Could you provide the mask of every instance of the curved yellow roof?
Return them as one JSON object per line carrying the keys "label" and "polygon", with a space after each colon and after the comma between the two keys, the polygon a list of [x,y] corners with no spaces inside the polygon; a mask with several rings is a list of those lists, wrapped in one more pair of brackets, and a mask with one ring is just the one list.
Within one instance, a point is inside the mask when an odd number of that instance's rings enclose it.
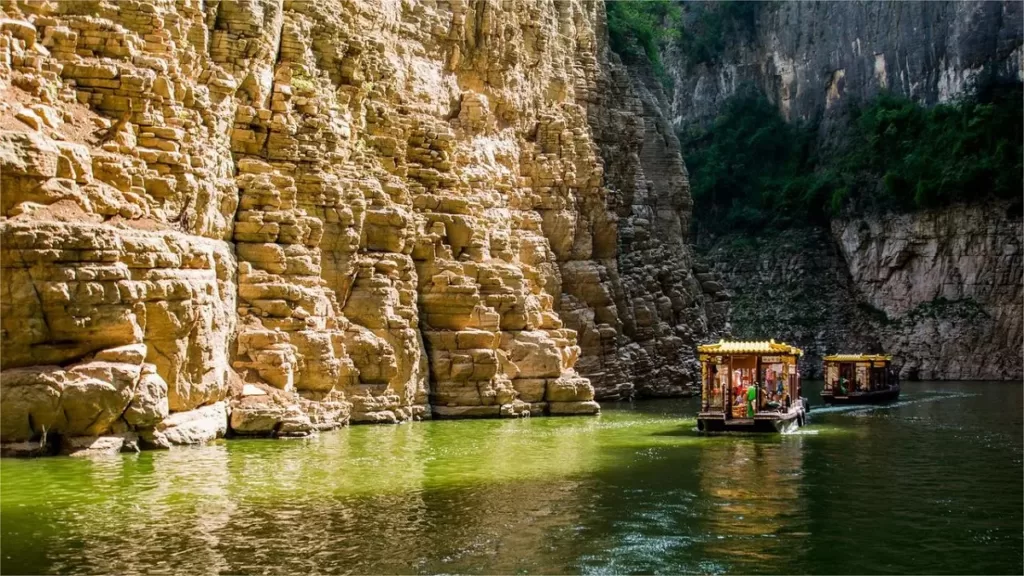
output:
{"label": "curved yellow roof", "polygon": [[768,341],[727,341],[721,340],[717,343],[697,346],[699,353],[712,354],[742,354],[746,353],[761,354],[789,354],[801,356],[803,352],[802,350],[793,346],[783,343],[777,343],[772,339]]}
{"label": "curved yellow roof", "polygon": [[823,361],[846,362],[869,361],[891,361],[893,357],[889,355],[873,354],[836,354],[823,357]]}

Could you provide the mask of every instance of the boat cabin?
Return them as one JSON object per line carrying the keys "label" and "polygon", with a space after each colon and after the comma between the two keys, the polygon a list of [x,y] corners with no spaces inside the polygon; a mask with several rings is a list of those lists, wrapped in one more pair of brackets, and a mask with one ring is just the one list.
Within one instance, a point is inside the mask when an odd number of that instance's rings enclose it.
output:
{"label": "boat cabin", "polygon": [[838,354],[824,357],[824,367],[825,383],[821,396],[826,404],[850,404],[873,403],[894,400],[899,396],[899,377],[891,367],[892,357],[887,355],[873,354]]}
{"label": "boat cabin", "polygon": [[699,346],[698,351],[702,369],[702,385],[701,410],[698,416],[698,429],[705,432],[726,431],[756,431],[773,432],[784,431],[802,425],[804,421],[805,407],[800,395],[801,387],[797,361],[803,353],[799,348],[772,340],[749,342],[721,340],[717,343]]}

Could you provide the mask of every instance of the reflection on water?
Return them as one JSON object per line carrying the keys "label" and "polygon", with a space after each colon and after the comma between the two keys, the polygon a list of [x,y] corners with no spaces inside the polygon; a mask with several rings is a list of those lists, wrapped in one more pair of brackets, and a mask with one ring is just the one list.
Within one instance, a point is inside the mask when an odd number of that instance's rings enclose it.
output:
{"label": "reflection on water", "polygon": [[745,572],[757,571],[761,566],[785,566],[802,548],[801,536],[780,539],[780,535],[794,534],[793,523],[803,516],[803,502],[799,496],[803,473],[803,447],[801,438],[786,438],[780,442],[759,442],[749,439],[743,442],[732,442],[718,451],[702,451],[699,463],[701,492],[714,501],[705,520],[708,531],[717,537],[709,539],[704,548],[704,554],[723,564]]}
{"label": "reflection on water", "polygon": [[976,384],[909,384],[899,404],[876,408],[814,409],[810,426],[798,434],[769,437],[700,437],[693,432],[696,401],[665,401],[606,407],[602,417],[420,423],[386,427],[356,427],[300,441],[239,440],[202,447],[91,460],[68,458],[0,461],[0,521],[3,573],[107,572],[252,573],[456,573],[818,572],[1021,573],[1023,451],[1020,385]]}

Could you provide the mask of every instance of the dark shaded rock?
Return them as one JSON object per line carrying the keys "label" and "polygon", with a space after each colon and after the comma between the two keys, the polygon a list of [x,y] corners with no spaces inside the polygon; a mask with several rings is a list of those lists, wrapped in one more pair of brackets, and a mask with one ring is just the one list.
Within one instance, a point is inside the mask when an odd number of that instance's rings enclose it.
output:
{"label": "dark shaded rock", "polygon": [[[848,115],[847,102],[865,102],[884,90],[929,104],[948,101],[969,90],[979,80],[1021,81],[1021,46],[1024,41],[1024,3],[1008,0],[1000,2],[973,1],[843,2],[773,2],[760,4],[752,34],[733,34],[724,40],[725,48],[711,63],[692,63],[683,51],[670,48],[663,60],[675,83],[670,114],[677,129],[710,125],[723,102],[745,83],[760,88],[790,121],[822,118],[827,125]],[[691,12],[705,9],[700,3],[687,3]]]}

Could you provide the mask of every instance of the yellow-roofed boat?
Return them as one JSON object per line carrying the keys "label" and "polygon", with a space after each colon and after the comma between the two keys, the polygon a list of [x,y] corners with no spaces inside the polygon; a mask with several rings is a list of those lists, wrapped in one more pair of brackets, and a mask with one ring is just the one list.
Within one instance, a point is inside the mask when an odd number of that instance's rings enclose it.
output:
{"label": "yellow-roofed boat", "polygon": [[804,424],[807,409],[805,400],[800,396],[801,388],[797,361],[804,351],[793,346],[772,340],[747,342],[722,340],[717,343],[697,346],[702,369],[702,389],[701,410],[698,416],[698,429],[703,432],[741,431],[748,432],[780,432],[792,430]]}
{"label": "yellow-roofed boat", "polygon": [[834,405],[863,404],[875,404],[889,402],[898,399],[900,392],[900,385],[898,375],[891,367],[892,357],[887,355],[873,354],[838,354],[824,357],[825,385],[821,393],[824,404]]}

